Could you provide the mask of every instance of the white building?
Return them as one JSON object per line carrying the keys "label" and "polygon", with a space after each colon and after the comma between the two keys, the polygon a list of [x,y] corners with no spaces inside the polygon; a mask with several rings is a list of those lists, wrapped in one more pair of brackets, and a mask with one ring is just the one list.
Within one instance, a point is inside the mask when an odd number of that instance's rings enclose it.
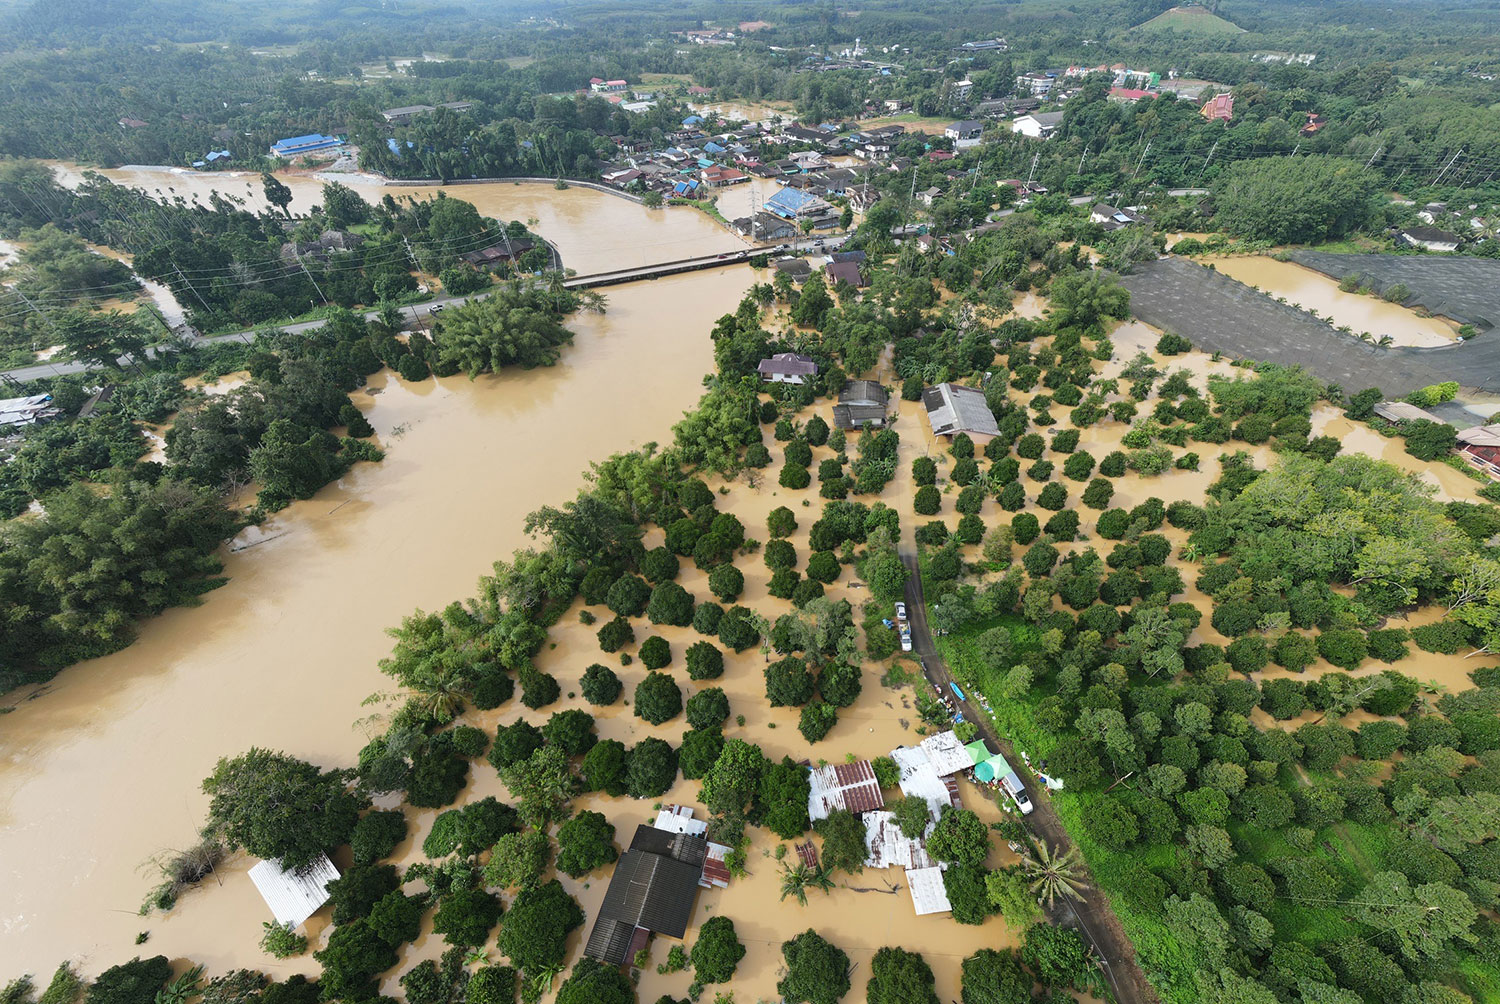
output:
{"label": "white building", "polygon": [[945,137],[953,141],[955,149],[961,150],[974,147],[980,144],[984,126],[983,122],[975,120],[961,120],[946,127],[944,133]]}
{"label": "white building", "polygon": [[1056,131],[1060,124],[1064,113],[1060,111],[1053,112],[1039,112],[1020,116],[1012,122],[1012,131],[1031,138],[1047,139]]}
{"label": "white building", "polygon": [[1050,92],[1056,81],[1054,76],[1042,73],[1028,73],[1017,76],[1015,80],[1015,89],[1018,94],[1026,94],[1042,96]]}

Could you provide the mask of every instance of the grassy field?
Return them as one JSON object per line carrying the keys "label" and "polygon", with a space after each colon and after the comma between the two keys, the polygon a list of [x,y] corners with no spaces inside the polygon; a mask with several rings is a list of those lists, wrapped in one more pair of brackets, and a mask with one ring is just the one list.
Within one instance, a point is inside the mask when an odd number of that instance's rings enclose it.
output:
{"label": "grassy field", "polygon": [[1189,34],[1217,35],[1241,33],[1245,30],[1225,19],[1210,13],[1205,7],[1174,7],[1132,29],[1133,32],[1150,32],[1168,30]]}
{"label": "grassy field", "polygon": [[647,85],[681,84],[690,86],[695,82],[690,75],[684,74],[662,73],[641,73],[640,78],[640,83]]}

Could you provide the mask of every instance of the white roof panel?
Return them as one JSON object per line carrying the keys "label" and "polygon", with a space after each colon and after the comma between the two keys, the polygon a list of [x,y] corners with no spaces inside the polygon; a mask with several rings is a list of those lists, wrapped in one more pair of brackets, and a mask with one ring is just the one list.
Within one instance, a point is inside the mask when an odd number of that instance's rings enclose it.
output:
{"label": "white roof panel", "polygon": [[918,916],[951,911],[952,907],[946,895],[942,868],[937,866],[907,869],[906,875],[915,911]]}
{"label": "white roof panel", "polygon": [[249,870],[248,874],[280,925],[295,927],[300,926],[331,897],[326,886],[340,874],[325,854],[321,854],[310,865],[297,871],[284,871],[277,860],[262,860]]}
{"label": "white roof panel", "polygon": [[973,767],[973,760],[952,729],[926,738],[921,742],[920,747],[927,755],[938,776],[945,776]]}

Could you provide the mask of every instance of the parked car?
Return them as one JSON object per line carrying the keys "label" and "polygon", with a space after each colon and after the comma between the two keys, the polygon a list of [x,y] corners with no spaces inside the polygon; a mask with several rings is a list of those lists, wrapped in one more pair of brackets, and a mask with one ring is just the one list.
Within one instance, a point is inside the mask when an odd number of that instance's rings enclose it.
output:
{"label": "parked car", "polygon": [[898,621],[903,622],[907,620],[907,610],[904,602],[899,601],[895,603],[895,613]]}
{"label": "parked car", "polygon": [[913,650],[912,637],[910,626],[903,623],[900,627],[900,638],[902,651],[909,652]]}

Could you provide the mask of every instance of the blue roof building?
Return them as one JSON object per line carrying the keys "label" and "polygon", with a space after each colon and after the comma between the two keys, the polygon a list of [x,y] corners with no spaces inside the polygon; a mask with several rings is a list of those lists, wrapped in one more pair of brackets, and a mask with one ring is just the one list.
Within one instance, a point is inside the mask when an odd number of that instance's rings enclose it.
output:
{"label": "blue roof building", "polygon": [[726,148],[711,140],[704,144],[703,148],[704,152],[711,154],[720,155],[727,152]]}
{"label": "blue roof building", "polygon": [[704,119],[700,116],[696,115],[691,115],[682,120],[682,125],[685,127],[695,126],[703,123]]}
{"label": "blue roof building", "polygon": [[204,158],[206,162],[211,163],[221,160],[228,160],[232,159],[231,151],[227,149],[222,150],[208,152]]}
{"label": "blue roof building", "polygon": [[809,192],[786,186],[765,202],[763,209],[785,219],[792,220],[820,213],[832,207],[825,200]]}
{"label": "blue roof building", "polygon": [[676,182],[673,187],[674,195],[683,196],[691,196],[695,194],[699,186],[699,181],[695,179],[689,179]]}
{"label": "blue roof building", "polygon": [[279,157],[292,157],[307,153],[337,148],[343,145],[343,141],[336,137],[316,133],[279,140],[270,147],[271,155]]}

